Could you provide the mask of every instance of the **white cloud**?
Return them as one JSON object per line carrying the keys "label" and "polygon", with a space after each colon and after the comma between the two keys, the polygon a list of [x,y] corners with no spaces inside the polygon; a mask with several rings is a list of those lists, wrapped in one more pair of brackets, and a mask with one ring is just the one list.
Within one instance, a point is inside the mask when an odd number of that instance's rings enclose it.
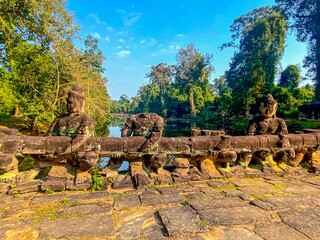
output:
{"label": "white cloud", "polygon": [[125,10],[121,9],[116,9],[116,12],[120,14],[126,14],[127,12]]}
{"label": "white cloud", "polygon": [[122,16],[122,18],[124,26],[131,26],[138,21],[141,17],[142,13],[138,12],[128,12],[122,9],[116,9],[116,12]]}
{"label": "white cloud", "polygon": [[128,17],[125,19],[124,20],[124,25],[127,26],[131,26],[138,21],[141,17],[141,13],[136,13],[140,15],[137,15],[132,17]]}
{"label": "white cloud", "polygon": [[128,38],[132,41],[135,39],[132,37]]}
{"label": "white cloud", "polygon": [[128,31],[120,31],[116,33],[117,35],[122,36],[128,34]]}
{"label": "white cloud", "polygon": [[99,33],[95,32],[91,35],[95,38],[98,39],[102,38],[101,37],[101,35]]}
{"label": "white cloud", "polygon": [[103,38],[108,42],[110,42],[110,38],[108,37]]}
{"label": "white cloud", "polygon": [[107,30],[111,32],[114,32],[115,31],[113,27],[109,26],[108,28],[107,26]]}
{"label": "white cloud", "polygon": [[185,36],[186,35],[180,34],[178,34],[174,37],[181,38]]}
{"label": "white cloud", "polygon": [[144,39],[140,40],[140,44],[147,44],[149,46],[153,46],[157,44],[157,40],[154,38],[149,38],[151,39],[146,39],[148,40]]}
{"label": "white cloud", "polygon": [[118,50],[119,49],[123,48],[121,46],[117,46]]}
{"label": "white cloud", "polygon": [[87,15],[86,18],[91,18],[95,20],[97,24],[100,24],[101,22],[97,15],[93,13],[91,13]]}
{"label": "white cloud", "polygon": [[149,46],[153,46],[157,44],[157,40],[153,38],[150,38],[149,42],[148,43]]}
{"label": "white cloud", "polygon": [[169,44],[169,49],[172,50],[176,50],[180,49],[180,46],[176,44],[171,44],[170,46]]}
{"label": "white cloud", "polygon": [[124,39],[122,38],[118,39],[119,42],[124,43]]}
{"label": "white cloud", "polygon": [[91,18],[95,20],[97,24],[109,25],[104,21],[101,21],[98,16],[98,15],[94,13],[91,13],[87,15],[86,18]]}
{"label": "white cloud", "polygon": [[154,53],[151,54],[151,56],[155,57],[155,56],[159,55],[158,54],[154,52]]}
{"label": "white cloud", "polygon": [[129,49],[131,47],[127,46],[125,48]]}
{"label": "white cloud", "polygon": [[122,50],[116,53],[119,57],[123,58],[130,55],[131,53],[131,51],[127,50]]}

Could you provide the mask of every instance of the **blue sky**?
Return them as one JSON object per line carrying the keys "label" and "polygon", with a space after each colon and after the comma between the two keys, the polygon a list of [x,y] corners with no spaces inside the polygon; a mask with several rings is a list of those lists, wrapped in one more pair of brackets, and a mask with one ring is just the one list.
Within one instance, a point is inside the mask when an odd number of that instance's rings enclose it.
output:
{"label": "blue sky", "polygon": [[[186,48],[189,43],[193,43],[200,53],[213,53],[213,64],[215,71],[212,75],[211,80],[222,75],[228,68],[230,60],[235,52],[232,48],[221,51],[217,48],[224,43],[231,40],[230,27],[234,19],[256,8],[274,4],[274,0],[230,0],[226,1],[216,0],[140,0],[94,0],[90,1],[84,0],[69,0],[68,9],[73,12],[78,23],[81,27],[81,36],[84,40],[87,33],[92,35],[99,40],[99,47],[107,59],[104,66],[107,70],[104,74],[109,80],[108,91],[113,99],[118,99],[122,94],[126,94],[130,97],[135,96],[140,86],[148,82],[144,75],[150,71],[152,65],[164,62],[170,65],[176,63],[176,55],[179,48]],[[306,54],[306,45],[295,41],[294,35],[289,35],[285,52],[282,62],[283,69],[290,64],[302,64],[303,58]]]}

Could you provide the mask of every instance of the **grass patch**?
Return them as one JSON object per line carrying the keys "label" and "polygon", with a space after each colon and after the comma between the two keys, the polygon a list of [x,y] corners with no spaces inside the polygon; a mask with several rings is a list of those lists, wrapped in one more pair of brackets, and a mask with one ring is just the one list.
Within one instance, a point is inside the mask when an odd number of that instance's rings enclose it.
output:
{"label": "grass patch", "polygon": [[51,220],[56,219],[56,214],[58,206],[62,205],[60,203],[56,203],[54,204],[47,205],[45,206],[41,206],[33,207],[33,209],[36,213],[37,218],[38,217],[41,217],[49,215],[50,217],[49,219]]}
{"label": "grass patch", "polygon": [[221,187],[213,188],[219,191],[228,190],[229,189],[238,190],[238,187],[235,186],[230,184],[230,185],[225,186]]}
{"label": "grass patch", "polygon": [[200,222],[207,228],[211,231],[214,231],[216,229],[214,227],[207,222],[201,219],[200,218]]}
{"label": "grass patch", "polygon": [[126,196],[135,194],[133,193],[128,192],[128,193],[113,194],[111,194],[111,197],[114,198]]}

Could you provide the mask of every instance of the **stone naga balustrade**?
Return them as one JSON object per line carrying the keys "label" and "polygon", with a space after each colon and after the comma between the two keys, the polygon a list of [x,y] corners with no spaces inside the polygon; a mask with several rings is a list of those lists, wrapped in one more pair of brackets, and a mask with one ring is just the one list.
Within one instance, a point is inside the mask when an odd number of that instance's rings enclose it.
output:
{"label": "stone naga balustrade", "polygon": [[[151,155],[157,153],[162,153],[184,157],[194,158],[212,156],[214,161],[228,162],[236,164],[237,162],[242,163],[244,154],[253,156],[257,153],[262,153],[274,156],[279,153],[286,156],[286,164],[290,160],[293,165],[299,164],[297,157],[302,160],[307,154],[316,153],[320,142],[320,132],[316,132],[311,133],[291,134],[287,135],[289,145],[282,147],[278,147],[279,136],[275,135],[239,136],[206,136],[162,138],[159,142],[155,151],[143,152],[139,151],[139,147],[144,143],[145,137],[127,137],[123,138],[111,137],[90,137],[83,146],[77,148],[77,152],[74,153],[90,151],[95,151],[102,157],[106,157],[121,156],[129,160],[146,155]],[[17,156],[28,154],[32,155],[53,156],[63,155],[67,148],[71,148],[72,152],[71,138],[62,136],[56,137],[46,137],[15,135],[4,135],[0,137],[0,154]],[[219,146],[224,142],[226,142],[223,147]],[[278,158],[278,162],[284,160]],[[230,153],[229,155],[223,153]]]}
{"label": "stone naga balustrade", "polygon": [[[77,152],[84,151],[96,151],[100,156],[107,157],[111,157],[115,154],[142,155],[157,152],[161,152],[174,155],[199,156],[209,155],[222,150],[216,149],[221,141],[226,138],[230,139],[230,144],[223,149],[238,149],[239,153],[248,151],[249,150],[254,152],[269,148],[279,149],[288,148],[300,149],[305,148],[314,148],[320,145],[320,133],[315,132],[313,133],[288,134],[289,146],[280,148],[277,145],[280,139],[278,135],[235,136],[206,136],[162,138],[159,142],[157,149],[150,152],[140,152],[139,148],[145,141],[145,137],[126,137],[122,138],[114,137],[92,137],[87,139],[86,143],[81,147],[77,148]],[[7,154],[17,155],[26,154],[40,155],[51,154],[59,154],[64,152],[68,147],[72,149],[70,137],[61,136],[55,137],[45,137],[18,135],[2,135],[0,138],[0,154]]]}

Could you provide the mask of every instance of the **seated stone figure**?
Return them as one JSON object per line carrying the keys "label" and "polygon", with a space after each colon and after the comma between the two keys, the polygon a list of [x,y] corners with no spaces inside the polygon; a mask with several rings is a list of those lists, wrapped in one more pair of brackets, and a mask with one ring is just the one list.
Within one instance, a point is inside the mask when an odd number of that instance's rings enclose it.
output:
{"label": "seated stone figure", "polygon": [[136,136],[145,136],[146,138],[146,142],[142,145],[140,149],[144,151],[152,150],[161,138],[164,126],[164,122],[163,118],[158,115],[154,113],[137,113],[139,114],[132,115],[125,124],[125,126],[122,131],[121,136],[121,137]]}
{"label": "seated stone figure", "polygon": [[266,97],[261,100],[260,105],[261,116],[259,116],[255,119],[251,120],[249,128],[249,135],[262,134],[275,134],[284,135],[288,134],[288,132],[286,124],[284,120],[276,117],[276,113],[278,104],[274,99],[270,93]]}
{"label": "seated stone figure", "polygon": [[[131,116],[126,122],[121,134],[121,137],[142,136],[146,137],[146,141],[140,146],[139,150],[143,152],[148,152],[156,149],[158,143],[161,138],[164,126],[164,122],[163,118],[158,115],[154,113],[139,113]],[[129,168],[130,174],[133,178],[137,187],[144,185],[148,185],[150,181],[146,174],[144,170],[145,164],[155,166],[155,168],[162,168],[161,164],[155,164],[160,158],[163,163],[165,158],[161,155],[155,157],[151,155],[146,155],[142,158],[131,159]],[[115,156],[115,157],[110,158],[107,168],[113,171],[117,171],[121,165],[124,159],[120,157]],[[148,165],[149,170],[152,168]]]}
{"label": "seated stone figure", "polygon": [[49,129],[48,134],[50,136],[70,136],[72,139],[71,144],[71,148],[69,148],[64,152],[58,154],[66,154],[77,153],[77,156],[73,165],[77,165],[82,171],[87,171],[92,167],[96,165],[97,160],[96,153],[92,152],[88,153],[78,153],[77,149],[86,142],[87,138],[94,135],[94,121],[93,117],[84,113],[84,109],[85,97],[83,91],[83,89],[78,83],[73,90],[68,93],[67,104],[67,114],[62,115],[57,117],[52,123]]}
{"label": "seated stone figure", "polygon": [[288,141],[287,136],[288,132],[286,124],[284,120],[276,117],[276,113],[278,104],[274,99],[272,95],[268,94],[267,96],[261,99],[260,106],[261,115],[251,120],[248,133],[249,135],[270,134],[277,134],[280,136],[280,140],[278,143],[279,147],[283,147],[288,145]]}

